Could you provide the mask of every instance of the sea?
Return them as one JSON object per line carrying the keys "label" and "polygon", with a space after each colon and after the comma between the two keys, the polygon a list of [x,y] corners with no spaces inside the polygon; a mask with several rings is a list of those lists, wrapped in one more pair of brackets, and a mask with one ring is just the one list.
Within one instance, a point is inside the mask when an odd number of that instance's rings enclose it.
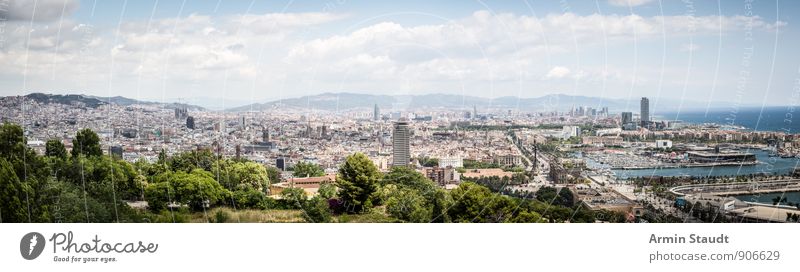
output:
{"label": "sea", "polygon": [[680,120],[684,122],[694,124],[713,123],[723,125],[743,127],[748,130],[757,131],[777,131],[789,133],[800,133],[800,110],[793,107],[766,107],[762,108],[716,109],[711,109],[707,112],[703,110],[689,110],[681,112],[672,112],[660,113],[654,117],[658,120]]}
{"label": "sea", "polygon": [[[691,111],[665,113],[655,116],[661,120],[680,120],[686,123],[695,124],[711,123],[733,127],[740,127],[752,131],[772,131],[790,133],[800,133],[800,108],[796,113],[794,107],[765,107],[763,108],[713,109],[707,111],[689,110]],[[795,167],[800,167],[800,158],[789,158],[771,157],[767,151],[761,150],[748,150],[746,151],[755,154],[759,163],[756,165],[683,168],[650,169],[630,170],[613,170],[619,179],[624,179],[635,177],[664,176],[688,176],[703,177],[746,175],[755,174],[790,174]],[[800,203],[800,192],[787,192],[785,193],[772,193],[749,195],[740,195],[735,197],[744,201],[772,204],[775,197],[779,196],[787,198],[787,202]]]}
{"label": "sea", "polygon": [[729,166],[701,167],[679,168],[659,168],[647,169],[625,170],[612,170],[619,179],[626,179],[634,177],[656,177],[660,176],[669,177],[681,176],[708,177],[731,176],[757,174],[778,174],[787,175],[791,173],[794,168],[800,166],[800,159],[792,158],[770,157],[768,151],[753,149],[755,150],[741,150],[743,151],[755,154],[759,163],[755,165]]}

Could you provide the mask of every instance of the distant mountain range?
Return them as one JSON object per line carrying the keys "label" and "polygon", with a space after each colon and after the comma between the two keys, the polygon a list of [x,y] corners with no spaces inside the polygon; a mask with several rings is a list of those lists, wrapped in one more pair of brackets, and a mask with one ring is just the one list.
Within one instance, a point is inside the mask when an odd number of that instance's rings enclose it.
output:
{"label": "distant mountain range", "polygon": [[158,105],[170,109],[179,108],[185,108],[196,111],[205,111],[206,109],[202,107],[193,105],[178,103],[164,103],[145,101],[141,101],[120,96],[110,97],[101,97],[85,95],[67,94],[68,95],[33,93],[23,96],[27,99],[33,100],[43,104],[60,104],[96,108],[102,105],[111,104],[115,104],[125,106],[140,104],[141,105]]}
{"label": "distant mountain range", "polygon": [[[450,94],[402,95],[393,96],[350,93],[325,93],[321,94],[284,99],[262,103],[257,103],[226,109],[230,112],[259,111],[274,109],[298,109],[332,111],[338,111],[356,109],[370,109],[376,104],[383,112],[394,111],[428,109],[449,109],[471,111],[475,106],[479,111],[494,110],[518,110],[531,112],[544,111],[565,111],[582,106],[595,108],[599,110],[604,107],[608,107],[610,112],[632,111],[637,112],[640,108],[640,97],[636,97],[629,100],[620,99],[554,94],[533,98],[523,98],[508,96],[492,98]],[[659,100],[650,99],[650,107],[652,112],[672,112],[681,109],[682,111],[731,107],[730,103],[722,102],[715,102],[711,103],[694,101],[669,99],[664,98]],[[755,105],[739,105],[743,107]]]}
{"label": "distant mountain range", "polygon": [[[377,104],[382,112],[430,109],[445,109],[470,111],[475,107],[480,112],[506,110],[532,112],[555,111],[565,111],[582,106],[598,109],[608,107],[611,113],[626,111],[639,112],[641,98],[621,99],[554,94],[533,98],[521,98],[509,96],[490,98],[451,94],[401,95],[376,95],[344,92],[346,93],[326,93],[252,104],[224,109],[229,112],[237,112],[292,109],[296,110],[341,111],[360,109],[370,110]],[[84,95],[58,95],[38,93],[31,93],[24,97],[43,103],[55,103],[80,106],[95,107],[109,103],[125,106],[138,104],[153,105],[160,105],[166,108],[184,107],[197,111],[206,111],[206,107],[182,103],[165,103],[136,100],[120,96],[110,97],[103,97]],[[652,113],[699,110],[704,110],[708,107],[713,108],[731,108],[731,103],[717,102],[710,103],[685,100],[683,101],[663,98],[659,100],[650,99],[650,108]],[[754,107],[759,105],[739,105],[739,107]]]}

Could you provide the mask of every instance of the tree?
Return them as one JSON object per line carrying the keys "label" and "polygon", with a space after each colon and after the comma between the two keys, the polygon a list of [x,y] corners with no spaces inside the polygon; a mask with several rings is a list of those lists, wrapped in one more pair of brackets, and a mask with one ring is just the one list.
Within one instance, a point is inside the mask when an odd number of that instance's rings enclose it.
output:
{"label": "tree", "polygon": [[169,182],[162,182],[158,183],[154,183],[148,184],[145,190],[145,200],[147,201],[149,209],[154,212],[158,212],[165,209],[172,201],[174,194],[170,185]]}
{"label": "tree", "polygon": [[298,162],[294,167],[294,176],[299,177],[317,177],[325,175],[324,170],[319,165],[307,162]]}
{"label": "tree", "polygon": [[281,170],[276,167],[272,166],[267,166],[266,169],[268,177],[268,180],[272,183],[277,183],[281,182],[281,175],[280,171]]}
{"label": "tree", "polygon": [[45,155],[51,157],[63,159],[67,159],[67,153],[66,149],[64,145],[60,140],[56,139],[51,139],[46,142],[46,148]]}
{"label": "tree", "polygon": [[303,214],[304,219],[308,222],[315,223],[323,223],[330,222],[332,217],[328,201],[320,196],[315,196],[309,200],[304,203],[303,208],[304,213]]}
{"label": "tree", "polygon": [[[145,195],[149,205],[154,210],[164,209],[165,205],[161,205],[165,200],[189,206],[193,210],[197,211],[216,204],[222,200],[228,198],[231,193],[214,180],[210,172],[200,169],[196,169],[189,173],[181,171],[165,173],[156,178],[156,182],[148,185],[145,191]],[[151,204],[150,201],[156,201],[155,205]]]}
{"label": "tree", "polygon": [[475,221],[480,222],[484,222],[482,215],[484,212],[485,206],[491,201],[492,195],[491,191],[487,188],[471,182],[464,182],[450,192],[454,203],[448,211],[448,213],[453,221],[454,222],[471,222]]}
{"label": "tree", "polygon": [[519,210],[521,203],[516,199],[491,192],[488,188],[472,182],[463,182],[455,189],[450,192],[454,204],[447,211],[453,222],[510,222]]}
{"label": "tree", "polygon": [[0,155],[5,158],[17,155],[22,155],[21,153],[25,146],[25,140],[22,128],[18,125],[9,123],[4,123],[2,127],[0,127]]}
{"label": "tree", "polygon": [[302,188],[298,188],[294,187],[295,188],[287,188],[280,192],[281,198],[287,208],[302,209],[307,199],[307,196]]}
{"label": "tree", "polygon": [[330,199],[336,196],[336,186],[330,183],[323,183],[325,184],[321,184],[318,190],[318,195],[324,199]]}
{"label": "tree", "polygon": [[365,155],[361,153],[357,153],[347,157],[345,163],[340,167],[337,179],[337,185],[339,188],[338,196],[349,213],[360,213],[371,208],[375,199],[375,193],[377,190],[380,174],[370,159]]}
{"label": "tree", "polygon": [[29,222],[28,211],[27,213],[26,205],[23,205],[23,201],[26,201],[25,196],[29,189],[26,185],[20,182],[10,163],[7,162],[4,158],[0,158],[0,222],[10,223]]}
{"label": "tree", "polygon": [[428,206],[425,199],[414,190],[408,189],[396,189],[386,201],[386,209],[387,213],[396,218],[407,222],[422,223],[431,222],[431,210]]}
{"label": "tree", "polygon": [[388,174],[385,175],[380,181],[381,185],[395,184],[399,187],[415,190],[426,197],[426,199],[430,200],[435,192],[437,185],[432,181],[421,173],[407,167],[393,167]]}
{"label": "tree", "polygon": [[453,200],[445,189],[437,189],[434,195],[434,198],[431,204],[432,208],[431,215],[432,217],[431,222],[438,223],[447,223],[451,222],[450,216],[447,212],[453,204]]}
{"label": "tree", "polygon": [[517,223],[537,223],[541,222],[542,218],[539,214],[534,211],[521,211],[520,213],[515,216],[512,220],[512,222]]}
{"label": "tree", "polygon": [[80,155],[84,155],[88,157],[95,156],[101,156],[103,153],[100,144],[100,140],[97,134],[90,129],[84,129],[77,132],[75,139],[73,139],[73,148],[71,153],[72,157],[76,158]]}
{"label": "tree", "polygon": [[219,157],[215,155],[208,149],[197,150],[188,152],[184,152],[173,156],[168,159],[168,164],[173,171],[178,171],[191,172],[194,168],[199,168],[216,174],[216,172],[212,169],[215,163],[219,161]]}
{"label": "tree", "polygon": [[232,191],[241,190],[255,190],[265,192],[269,184],[267,172],[263,166],[254,162],[237,162],[230,160],[221,160],[213,163],[212,172],[217,176],[220,183],[227,189]]}
{"label": "tree", "polygon": [[271,206],[270,201],[271,199],[266,196],[263,192],[252,189],[248,189],[244,190],[240,190],[233,192],[235,203],[237,208],[248,209],[256,209],[265,210]]}
{"label": "tree", "polygon": [[571,191],[567,188],[541,187],[536,193],[536,199],[542,202],[550,204],[568,207],[572,207],[574,204],[574,196]]}

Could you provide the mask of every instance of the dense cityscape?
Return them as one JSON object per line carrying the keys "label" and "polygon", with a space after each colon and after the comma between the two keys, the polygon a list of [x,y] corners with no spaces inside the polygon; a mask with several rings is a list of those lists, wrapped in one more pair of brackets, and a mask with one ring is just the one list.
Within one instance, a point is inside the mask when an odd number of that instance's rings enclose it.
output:
{"label": "dense cityscape", "polygon": [[[110,191],[116,217],[92,218],[88,206],[65,208],[69,210],[85,210],[86,217],[74,217],[65,221],[121,221],[117,204],[130,208],[130,221],[255,222],[305,221],[310,222],[519,222],[797,222],[799,203],[800,180],[793,179],[800,152],[800,140],[796,135],[779,131],[758,131],[731,124],[685,122],[653,117],[647,97],[640,98],[639,112],[620,112],[613,108],[572,105],[571,110],[546,112],[470,107],[465,109],[427,108],[404,111],[382,110],[377,103],[334,112],[288,107],[254,111],[212,111],[185,104],[129,103],[78,96],[34,94],[26,96],[10,96],[0,99],[5,135],[20,125],[27,148],[39,156],[51,157],[62,152],[63,162],[46,161],[51,171],[43,179],[69,179],[69,164],[82,166],[84,136],[92,133],[107,164],[122,163],[131,176],[115,179],[112,166]],[[197,195],[179,197],[180,186],[169,180],[165,196],[154,193],[163,185],[164,174],[205,176],[210,187],[221,187],[222,193],[188,192]],[[494,196],[478,202],[474,215],[457,213],[468,195],[476,185]],[[525,211],[492,210],[492,204],[510,200],[507,208]],[[364,185],[357,176],[374,176],[375,185]],[[25,184],[29,174],[24,166],[16,179]],[[567,215],[555,213],[549,206],[572,210]],[[355,196],[350,193],[364,191],[363,185],[370,188],[367,196]],[[181,159],[195,160],[193,168],[182,165]],[[371,164],[369,175],[354,171],[365,171],[362,163]],[[19,221],[34,221],[30,210]],[[260,216],[243,217],[254,210],[261,210]],[[4,207],[5,222],[14,213]],[[40,221],[57,221],[50,216],[41,216]],[[175,213],[184,214],[187,218],[176,220]],[[80,168],[81,182],[87,182]]]}

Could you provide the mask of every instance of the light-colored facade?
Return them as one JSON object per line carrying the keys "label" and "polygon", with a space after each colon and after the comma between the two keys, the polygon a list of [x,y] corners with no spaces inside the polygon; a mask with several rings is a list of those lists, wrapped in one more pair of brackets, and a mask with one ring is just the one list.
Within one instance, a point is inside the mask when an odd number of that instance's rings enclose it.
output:
{"label": "light-colored facade", "polygon": [[402,118],[394,124],[394,129],[392,137],[393,155],[393,159],[392,166],[406,166],[409,164],[411,155],[410,152],[410,132],[409,123],[406,118]]}
{"label": "light-colored facade", "polygon": [[442,157],[444,158],[439,158],[439,162],[438,166],[442,168],[451,167],[456,168],[463,167],[463,158],[457,157]]}

